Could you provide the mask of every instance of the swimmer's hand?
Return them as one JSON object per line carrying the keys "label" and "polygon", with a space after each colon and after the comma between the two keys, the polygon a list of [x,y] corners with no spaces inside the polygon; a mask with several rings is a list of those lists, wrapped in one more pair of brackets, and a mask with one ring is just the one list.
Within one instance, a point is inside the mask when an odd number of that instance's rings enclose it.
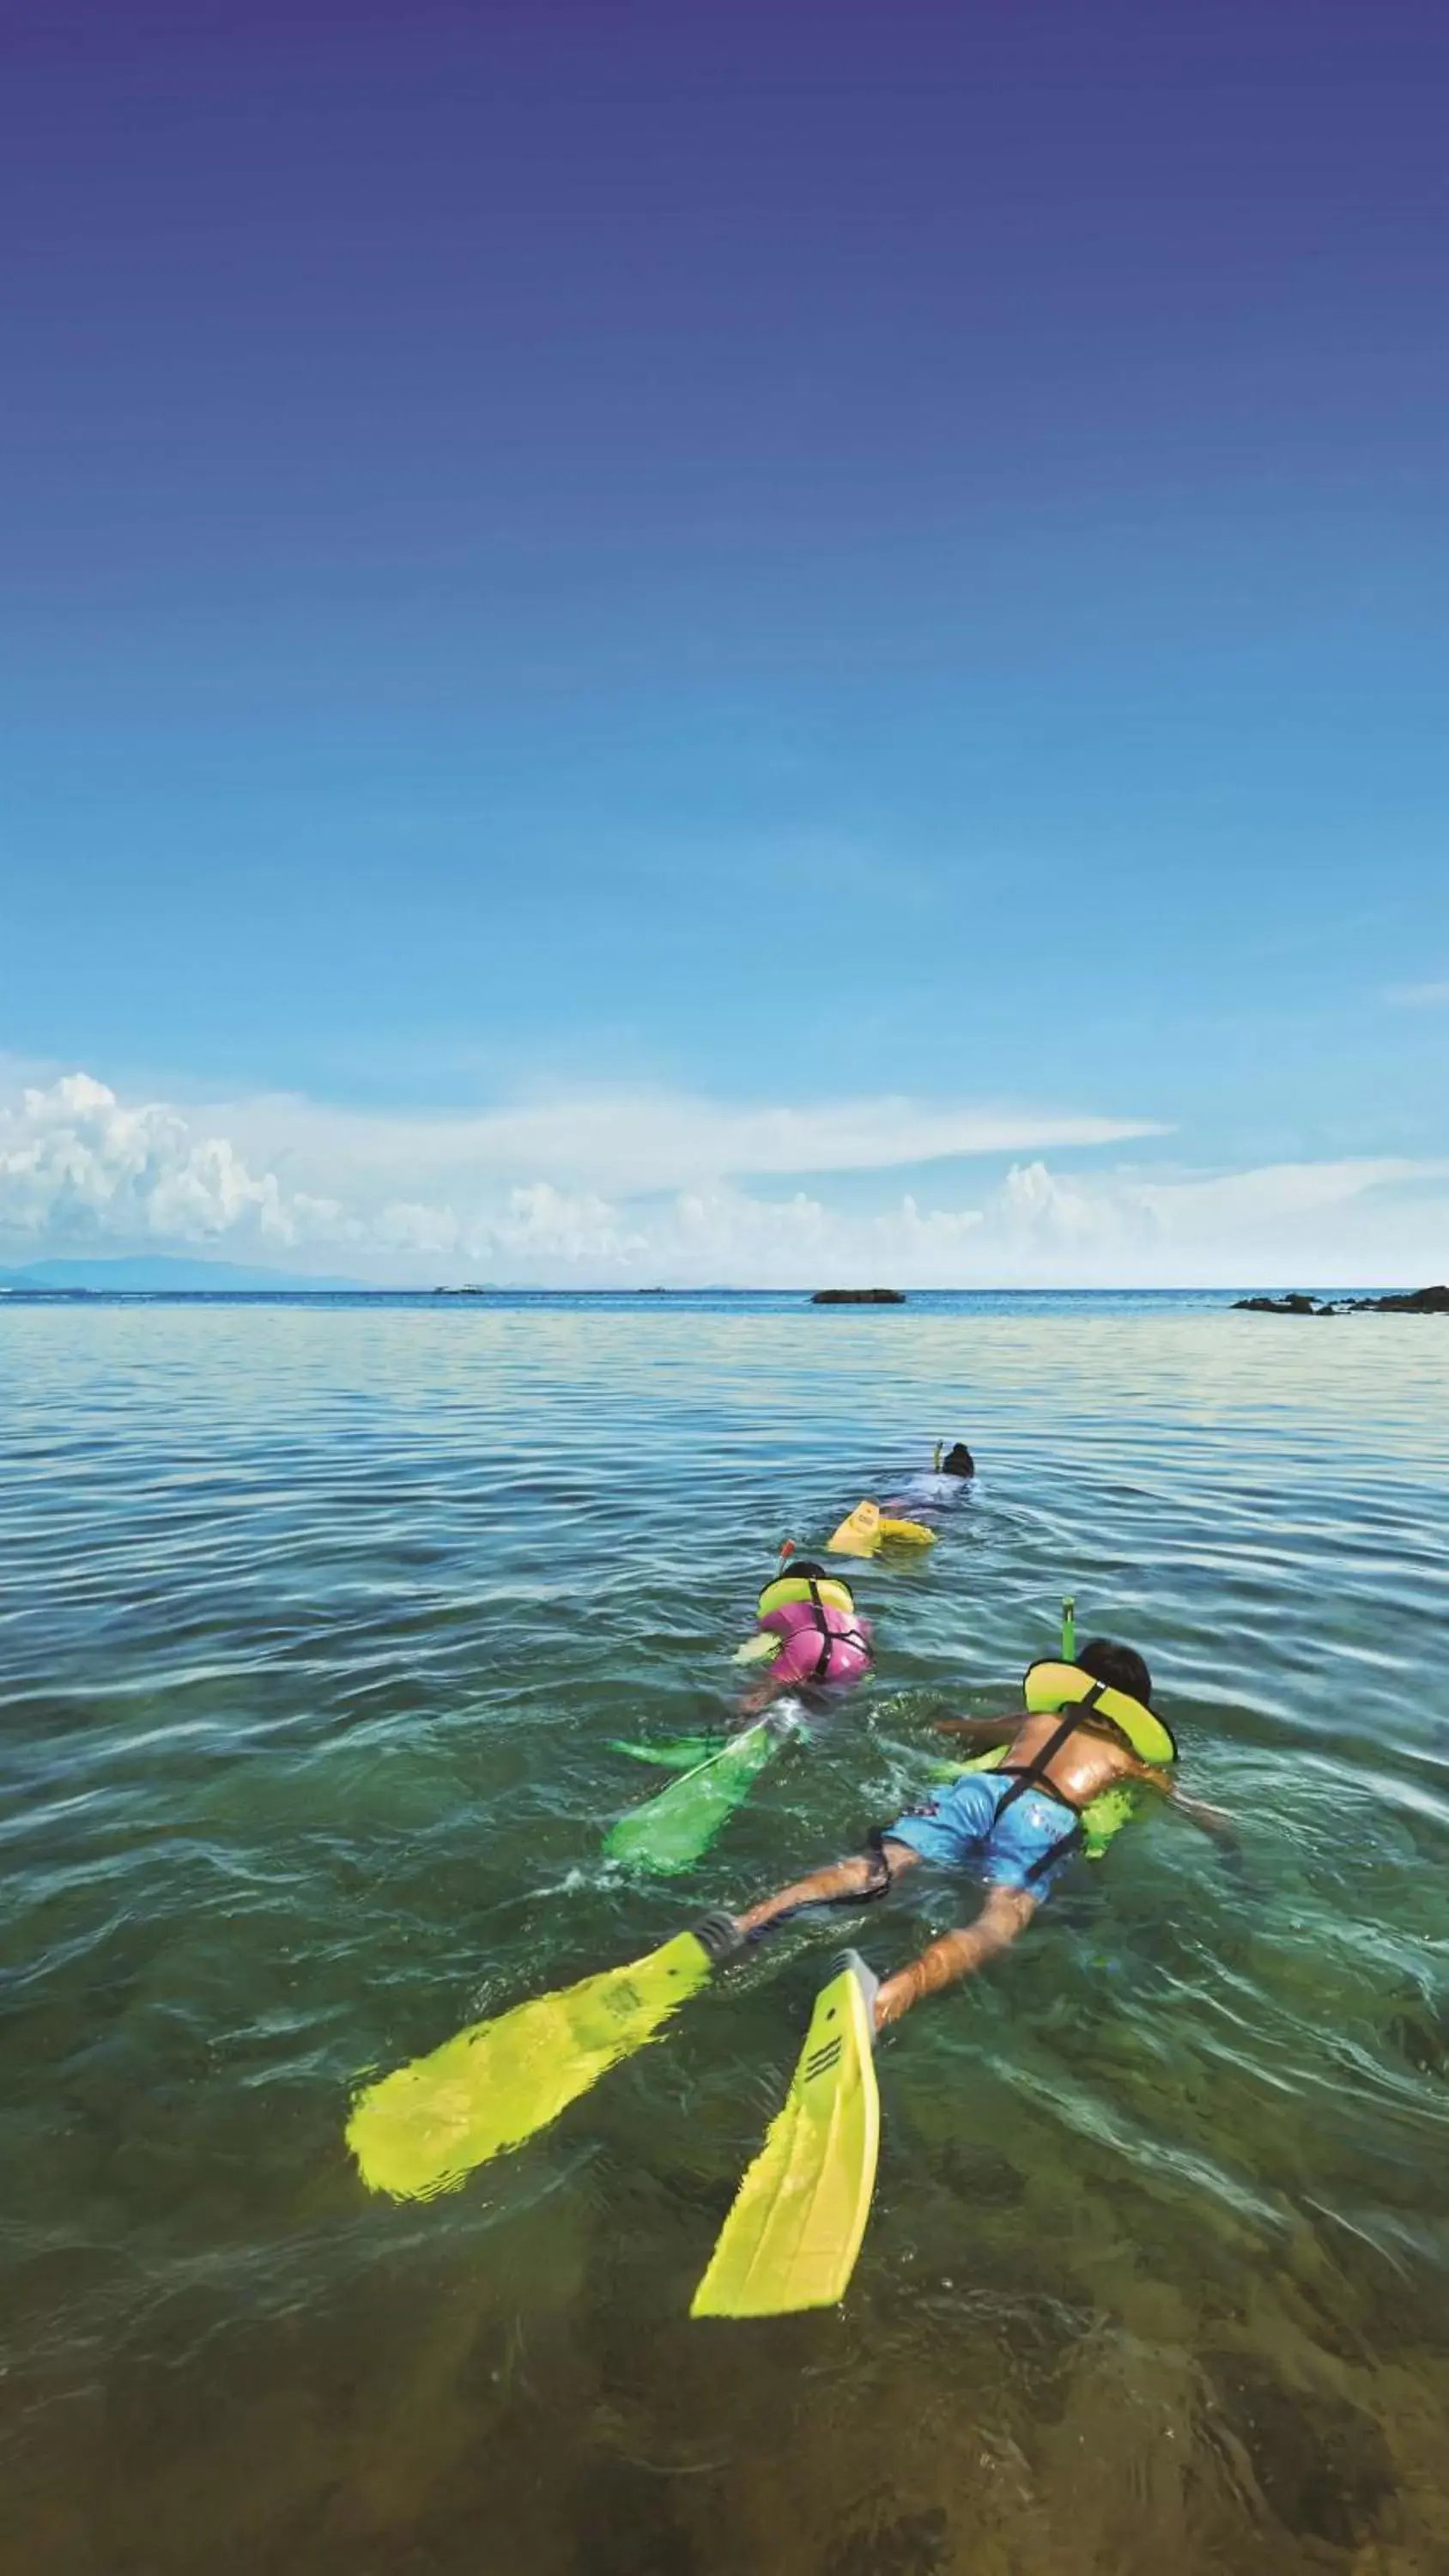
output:
{"label": "swimmer's hand", "polygon": [[1219,1860],[1224,1870],[1241,1884],[1246,1882],[1244,1856],[1236,1822],[1229,1812],[1212,1804],[1186,1796],[1176,1790],[1172,1803],[1213,1838]]}
{"label": "swimmer's hand", "polygon": [[1141,1763],[1133,1763],[1133,1776],[1144,1781],[1213,1838],[1222,1868],[1249,1892],[1249,1882],[1236,1820],[1227,1810],[1185,1794],[1172,1777]]}
{"label": "swimmer's hand", "polygon": [[1173,1790],[1173,1802],[1177,1809],[1214,1836],[1237,1847],[1237,1829],[1235,1820],[1229,1812],[1219,1807],[1186,1795],[1179,1790]]}
{"label": "swimmer's hand", "polygon": [[1236,1821],[1228,1811],[1189,1795],[1182,1790],[1174,1776],[1133,1757],[1128,1766],[1132,1778],[1139,1781],[1170,1802],[1172,1806],[1209,1833],[1225,1841],[1236,1842]]}

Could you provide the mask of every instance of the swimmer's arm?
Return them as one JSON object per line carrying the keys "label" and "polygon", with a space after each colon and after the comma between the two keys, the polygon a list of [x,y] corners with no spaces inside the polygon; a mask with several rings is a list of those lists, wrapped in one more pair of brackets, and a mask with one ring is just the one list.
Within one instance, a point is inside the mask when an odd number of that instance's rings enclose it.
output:
{"label": "swimmer's arm", "polygon": [[1174,1776],[1157,1767],[1139,1761],[1134,1757],[1131,1768],[1131,1776],[1149,1786],[1171,1801],[1176,1809],[1207,1832],[1228,1842],[1236,1842],[1236,1823],[1228,1811],[1190,1796],[1181,1790]]}

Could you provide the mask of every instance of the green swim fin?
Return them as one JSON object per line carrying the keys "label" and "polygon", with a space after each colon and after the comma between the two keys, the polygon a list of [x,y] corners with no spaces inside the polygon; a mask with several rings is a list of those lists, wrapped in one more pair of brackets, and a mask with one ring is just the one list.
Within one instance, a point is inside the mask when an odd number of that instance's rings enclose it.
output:
{"label": "green swim fin", "polygon": [[726,1739],[720,1731],[712,1735],[701,1735],[669,1740],[661,1739],[651,1742],[634,1742],[622,1739],[609,1739],[609,1749],[657,1768],[682,1772],[692,1769],[721,1749]]}
{"label": "green swim fin", "polygon": [[603,1842],[606,1855],[633,1868],[664,1876],[683,1872],[707,1849],[724,1822],[794,1729],[777,1711],[727,1740],[722,1748],[673,1781],[653,1798],[630,1811],[613,1826]]}
{"label": "green swim fin", "polygon": [[691,2316],[769,2316],[833,2304],[844,2295],[859,2251],[874,2188],[879,2136],[879,2103],[873,2056],[873,1989],[866,1970],[852,1959],[819,1994],[787,2099],[741,2185],[690,2309]]}
{"label": "green swim fin", "polygon": [[548,2124],[620,2059],[641,2047],[685,2000],[707,1982],[724,1945],[708,1917],[699,1931],[680,1934],[645,1958],[523,2003],[497,2018],[468,2027],[429,2054],[367,2086],[354,2101],[345,2137],[368,2187],[400,2199],[427,2199],[459,2185],[471,2169],[522,2143]]}

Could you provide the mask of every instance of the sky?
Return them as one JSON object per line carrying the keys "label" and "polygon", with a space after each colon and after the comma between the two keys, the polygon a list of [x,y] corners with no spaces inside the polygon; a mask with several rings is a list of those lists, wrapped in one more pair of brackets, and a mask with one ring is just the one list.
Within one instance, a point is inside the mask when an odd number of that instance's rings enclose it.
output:
{"label": "sky", "polygon": [[1149,0],[803,5],[803,0],[420,0],[384,7],[9,3],[0,40],[0,723],[0,1266],[64,1255],[186,1254],[397,1284],[1412,1284],[1449,1274],[1449,198],[1442,147],[1449,22],[1436,0]]}

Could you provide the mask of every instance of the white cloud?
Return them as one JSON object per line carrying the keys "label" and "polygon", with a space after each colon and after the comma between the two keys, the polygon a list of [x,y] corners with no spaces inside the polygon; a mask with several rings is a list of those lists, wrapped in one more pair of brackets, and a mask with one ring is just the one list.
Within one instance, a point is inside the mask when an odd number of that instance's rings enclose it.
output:
{"label": "white cloud", "polygon": [[316,1238],[342,1215],[336,1203],[304,1193],[283,1194],[274,1173],[254,1173],[227,1137],[195,1133],[180,1112],[159,1103],[127,1109],[109,1088],[81,1072],[23,1092],[19,1106],[0,1116],[0,1223],[20,1234],[53,1234],[71,1240],[120,1235],[191,1244],[246,1231],[277,1247]]}
{"label": "white cloud", "polygon": [[777,1203],[731,1190],[686,1194],[656,1215],[649,1238],[655,1277],[791,1285],[838,1281],[919,1286],[1352,1284],[1443,1275],[1449,1233],[1449,1164],[1384,1159],[1276,1166],[1216,1175],[1149,1176],[1137,1171],[1061,1175],[1040,1159],[1014,1164],[1002,1180],[960,1206],[923,1206],[910,1194],[866,1216],[841,1210],[803,1192]]}
{"label": "white cloud", "polygon": [[1362,1199],[1366,1194],[1441,1176],[1449,1167],[1442,1163],[1393,1158],[1356,1158],[1318,1163],[1264,1166],[1250,1171],[1176,1180],[1167,1185],[1141,1184],[1140,1195],[1143,1205],[1215,1227],[1240,1228],[1245,1221],[1295,1224],[1302,1216]]}
{"label": "white cloud", "polygon": [[609,1203],[593,1194],[569,1194],[544,1181],[510,1191],[503,1215],[481,1225],[476,1234],[477,1246],[491,1254],[525,1254],[531,1261],[575,1267],[592,1264],[608,1270],[626,1266],[650,1253],[649,1235],[633,1226]]}
{"label": "white cloud", "polygon": [[1054,1279],[1065,1285],[1289,1283],[1351,1285],[1439,1276],[1449,1247],[1449,1163],[1385,1157],[1274,1165],[1215,1174],[1119,1172],[1062,1179],[1040,1161],[1013,1168],[987,1215],[987,1233],[1000,1254],[1002,1284]]}
{"label": "white cloud", "polygon": [[[977,1137],[976,1152],[1001,1152],[1003,1136],[1065,1131],[1074,1139],[1157,1133],[1147,1124],[866,1100],[827,1109],[744,1110],[661,1094],[453,1118],[370,1118],[272,1098],[197,1114],[166,1103],[128,1105],[86,1073],[74,1073],[0,1101],[0,1238],[27,1250],[212,1244],[232,1255],[284,1252],[303,1274],[309,1264],[385,1281],[485,1278],[564,1284],[815,1284],[828,1281],[912,1285],[1351,1283],[1442,1276],[1449,1239],[1449,1163],[1364,1158],[1203,1174],[1137,1166],[1060,1174],[1037,1151],[1019,1155],[1002,1180],[942,1174],[931,1189],[829,1188],[830,1174],[928,1160],[931,1139]],[[769,1171],[794,1172],[801,1156],[817,1156],[811,1187],[768,1191]],[[729,1158],[764,1179],[745,1186]]]}
{"label": "white cloud", "polygon": [[1067,1249],[1101,1240],[1117,1230],[1117,1211],[1112,1201],[1100,1194],[1094,1196],[1052,1174],[1044,1162],[1012,1167],[999,1194],[999,1211],[1004,1232],[1012,1241],[1048,1240]]}
{"label": "white cloud", "polygon": [[638,1090],[557,1098],[470,1114],[401,1116],[365,1114],[277,1096],[218,1106],[205,1113],[260,1161],[296,1163],[340,1189],[354,1172],[374,1189],[385,1174],[400,1196],[455,1194],[458,1185],[529,1184],[541,1174],[561,1188],[625,1195],[691,1187],[703,1178],[775,1177],[896,1169],[956,1157],[1096,1147],[1164,1133],[1155,1122],[1049,1109],[923,1102],[892,1094],[810,1106],[735,1105],[681,1093]]}
{"label": "white cloud", "polygon": [[1399,985],[1386,988],[1383,998],[1396,1006],[1404,1008],[1436,1008],[1449,1007],[1449,979]]}

